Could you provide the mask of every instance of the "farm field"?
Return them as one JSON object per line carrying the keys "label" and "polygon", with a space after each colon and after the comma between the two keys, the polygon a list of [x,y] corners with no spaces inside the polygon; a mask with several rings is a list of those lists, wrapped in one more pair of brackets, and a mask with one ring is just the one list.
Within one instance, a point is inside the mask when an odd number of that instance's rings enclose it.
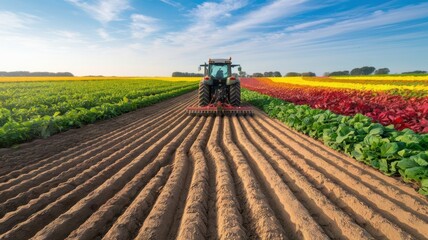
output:
{"label": "farm field", "polygon": [[0,147],[8,147],[14,144],[34,139],[47,137],[53,134],[94,122],[101,119],[108,119],[133,110],[159,102],[168,98],[174,97],[197,88],[197,85],[192,78],[100,78],[78,77],[20,77],[16,78],[10,77],[0,77]]}
{"label": "farm field", "polygon": [[[410,90],[405,87],[425,87],[427,76],[412,77],[408,76],[369,76],[365,82],[363,77],[336,77],[332,78],[300,77],[270,78],[250,78],[244,79],[242,85],[253,92],[244,91],[243,99],[262,109],[272,117],[276,118],[296,130],[317,139],[333,149],[340,151],[388,175],[399,176],[406,182],[417,182],[421,194],[428,195],[428,130],[428,98],[425,91]],[[354,87],[360,85],[373,86],[365,90]],[[348,82],[347,88],[343,86],[342,82]],[[416,77],[418,82],[412,82]]]}
{"label": "farm field", "polygon": [[418,133],[428,133],[428,87],[428,81],[424,80],[414,84],[409,83],[403,79],[398,86],[385,81],[375,84],[371,84],[371,80],[361,84],[361,78],[351,79],[344,80],[349,83],[344,83],[336,78],[310,78],[292,77],[290,78],[248,78],[243,81],[243,86],[248,89],[264,94],[281,99],[285,101],[300,105],[308,105],[313,108],[329,110],[335,113],[352,116],[358,113],[363,114],[377,122],[386,126],[392,124],[396,129],[401,130],[408,128]]}
{"label": "farm field", "polygon": [[174,239],[248,239],[428,239],[428,200],[409,186],[336,151],[309,137],[294,131],[256,109],[253,117],[189,117],[184,112],[185,107],[196,104],[196,92],[192,92],[121,116],[20,145],[16,148],[0,149],[0,239],[24,239],[32,237],[39,239]]}

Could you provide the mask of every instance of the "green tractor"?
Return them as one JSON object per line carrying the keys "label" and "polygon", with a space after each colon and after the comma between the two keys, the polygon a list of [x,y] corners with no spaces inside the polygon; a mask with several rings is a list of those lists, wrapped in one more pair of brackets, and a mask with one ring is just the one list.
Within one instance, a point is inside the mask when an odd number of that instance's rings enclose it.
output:
{"label": "green tractor", "polygon": [[204,68],[204,77],[199,84],[198,99],[198,107],[190,107],[186,110],[189,114],[198,116],[203,115],[251,115],[252,113],[251,108],[241,106],[241,94],[240,81],[237,74],[232,74],[232,68],[237,67],[239,72],[241,72],[241,66],[238,64],[232,64],[231,59],[209,59],[208,64],[206,63],[199,66]]}

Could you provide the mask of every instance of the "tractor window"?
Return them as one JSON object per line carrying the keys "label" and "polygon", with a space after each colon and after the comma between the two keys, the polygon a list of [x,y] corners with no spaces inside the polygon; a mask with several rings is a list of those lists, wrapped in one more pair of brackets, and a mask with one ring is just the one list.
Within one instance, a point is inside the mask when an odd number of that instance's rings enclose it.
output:
{"label": "tractor window", "polygon": [[229,76],[228,70],[228,66],[226,65],[212,65],[210,70],[210,75],[215,78],[225,78]]}

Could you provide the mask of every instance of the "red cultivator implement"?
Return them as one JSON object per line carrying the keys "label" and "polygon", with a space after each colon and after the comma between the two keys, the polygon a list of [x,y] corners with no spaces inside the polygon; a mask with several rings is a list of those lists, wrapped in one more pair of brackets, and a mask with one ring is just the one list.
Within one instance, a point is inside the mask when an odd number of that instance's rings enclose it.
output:
{"label": "red cultivator implement", "polygon": [[245,106],[233,106],[229,104],[224,104],[220,102],[216,103],[218,104],[211,104],[206,106],[194,107],[189,107],[185,110],[189,115],[196,116],[241,116],[250,115],[250,117],[253,113],[251,107]]}

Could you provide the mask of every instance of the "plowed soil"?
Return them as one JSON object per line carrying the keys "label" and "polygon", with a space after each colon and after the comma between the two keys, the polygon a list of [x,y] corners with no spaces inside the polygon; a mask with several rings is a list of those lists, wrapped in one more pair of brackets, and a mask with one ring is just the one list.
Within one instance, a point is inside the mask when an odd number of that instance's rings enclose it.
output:
{"label": "plowed soil", "polygon": [[184,112],[185,107],[195,104],[195,92],[112,119],[63,133],[44,140],[38,140],[9,149],[0,149],[0,239],[207,239],[428,239],[428,201],[408,186],[335,151],[310,138],[296,132],[258,111],[251,117],[189,117]]}

